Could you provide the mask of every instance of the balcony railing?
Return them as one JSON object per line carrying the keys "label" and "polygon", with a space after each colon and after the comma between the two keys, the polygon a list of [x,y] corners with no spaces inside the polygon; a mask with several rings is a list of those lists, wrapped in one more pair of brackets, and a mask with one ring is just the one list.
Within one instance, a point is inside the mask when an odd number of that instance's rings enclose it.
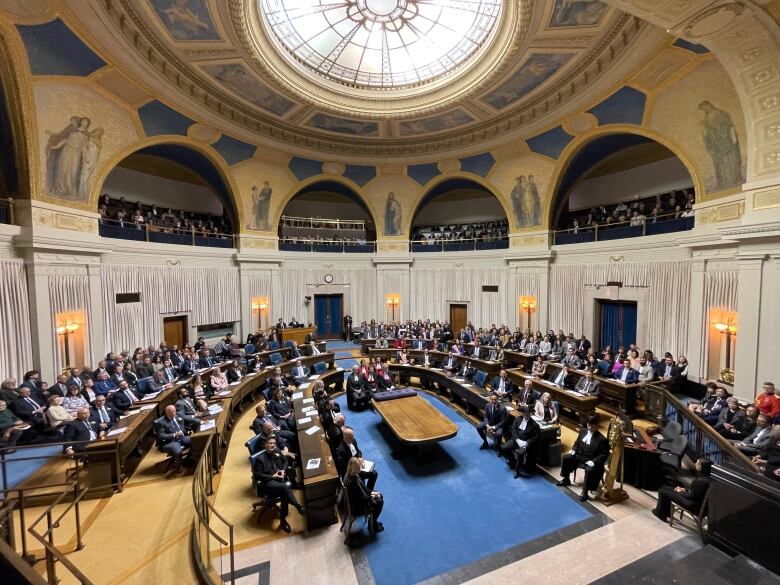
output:
{"label": "balcony railing", "polygon": [[372,253],[376,252],[376,246],[375,242],[367,242],[363,243],[355,242],[323,241],[294,239],[295,240],[279,239],[279,251],[302,252],[343,253]]}
{"label": "balcony railing", "polygon": [[315,217],[304,217],[282,216],[281,221],[282,227],[288,227],[318,229],[353,230],[365,231],[367,223],[363,220],[346,219],[331,219]]}
{"label": "balcony railing", "polygon": [[99,227],[99,232],[102,237],[159,243],[220,248],[235,248],[235,236],[231,234],[215,234],[202,232],[193,228],[188,230],[170,228],[148,224],[137,224],[133,222],[123,222],[107,219],[101,219]]}
{"label": "balcony railing", "polygon": [[442,240],[435,242],[430,242],[426,240],[414,240],[410,242],[410,250],[415,253],[438,252],[465,251],[472,251],[506,249],[509,247],[509,239],[506,237],[489,238],[473,238],[450,240]]}
{"label": "balcony railing", "polygon": [[679,232],[694,229],[694,217],[677,217],[677,213],[671,213],[647,218],[640,225],[631,225],[630,221],[560,230],[554,231],[554,245],[562,245],[630,238]]}
{"label": "balcony railing", "polygon": [[0,223],[7,224],[14,224],[14,202],[13,198],[0,198]]}

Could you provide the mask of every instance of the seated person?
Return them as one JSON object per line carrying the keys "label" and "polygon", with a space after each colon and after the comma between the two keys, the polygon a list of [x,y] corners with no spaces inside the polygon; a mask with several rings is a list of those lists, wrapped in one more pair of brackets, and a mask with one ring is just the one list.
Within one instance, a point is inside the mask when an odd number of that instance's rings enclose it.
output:
{"label": "seated person", "polygon": [[374,347],[380,349],[387,349],[388,347],[388,343],[387,339],[383,336],[382,336],[376,340],[375,345]]}
{"label": "seated person", "polygon": [[638,382],[639,374],[637,370],[631,367],[631,362],[629,358],[625,358],[622,363],[622,366],[618,370],[614,372],[614,379],[627,384],[630,383],[634,383]]}
{"label": "seated person", "polygon": [[700,458],[696,462],[695,467],[697,475],[687,488],[680,485],[674,487],[666,485],[659,488],[658,493],[658,499],[655,507],[651,512],[662,521],[668,521],[672,501],[695,515],[698,514],[709,487],[709,479],[712,463],[709,459]]}
{"label": "seated person", "polygon": [[44,412],[44,407],[33,398],[31,396],[31,391],[29,386],[20,386],[17,391],[19,397],[11,404],[11,409],[16,416],[26,422],[43,427],[45,425],[43,416]]}
{"label": "seated person", "polygon": [[[270,423],[272,433],[278,438],[289,444],[297,447],[297,433],[285,429],[279,420],[266,410],[265,404],[260,403],[256,408],[256,416],[252,423],[251,428],[255,435],[259,435],[263,432],[265,423]],[[297,452],[297,448],[292,449]]]}
{"label": "seated person", "polygon": [[275,438],[277,442],[277,447],[282,453],[286,457],[294,458],[290,451],[297,451],[297,449],[293,449],[293,446],[288,443],[288,441],[279,434],[275,433],[273,424],[270,420],[266,420],[263,424],[259,434],[257,434],[255,438],[257,441],[258,449],[264,449],[266,443],[269,438]]}
{"label": "seated person", "polygon": [[376,373],[373,365],[368,365],[368,372],[364,378],[364,384],[369,394],[369,396],[373,396],[373,393],[380,389],[378,382],[379,378]]}
{"label": "seated person", "polygon": [[210,372],[210,378],[209,383],[211,387],[213,394],[217,394],[228,389],[229,383],[226,376],[220,369],[216,369]]}
{"label": "seated person", "polygon": [[292,491],[292,483],[289,476],[292,472],[289,467],[289,459],[283,455],[277,447],[277,438],[272,436],[266,440],[264,451],[253,460],[253,475],[259,478],[266,496],[273,498],[280,497],[280,528],[287,533],[291,532],[291,528],[286,519],[289,513],[289,507],[291,503],[302,516],[306,513],[306,509],[300,505]]}
{"label": "seated person", "polygon": [[127,414],[133,405],[139,401],[139,397],[129,386],[126,380],[120,383],[118,391],[109,396],[107,403],[109,408],[112,410],[116,419]]}
{"label": "seated person", "polygon": [[576,354],[574,347],[569,347],[565,355],[561,361],[562,364],[570,368],[575,369],[580,368],[582,361]]}
{"label": "seated person", "polygon": [[192,391],[191,393],[194,401],[198,404],[207,404],[208,398],[209,400],[211,388],[207,385],[205,385],[200,375],[196,374],[191,378],[190,384]]}
{"label": "seated person", "polygon": [[435,363],[432,356],[429,353],[429,349],[425,348],[422,354],[416,360],[417,364],[423,367],[435,367]]}
{"label": "seated person", "polygon": [[158,370],[158,371],[154,373],[151,379],[148,383],[146,389],[146,394],[153,394],[158,393],[173,386],[173,382],[166,381],[165,377],[162,370]]}
{"label": "seated person", "polygon": [[741,441],[733,441],[734,446],[747,455],[752,457],[759,454],[773,443],[776,435],[771,425],[771,419],[766,414],[760,414],[757,419],[757,425],[751,434]]}
{"label": "seated person", "polygon": [[294,366],[292,370],[292,377],[295,385],[297,386],[305,383],[308,377],[309,373],[308,368],[303,366],[301,360],[297,359]]}
{"label": "seated person", "polygon": [[560,387],[570,389],[574,389],[574,375],[570,373],[568,367],[563,366],[557,374],[554,375],[550,381],[554,384]]}
{"label": "seated person", "polygon": [[653,367],[649,364],[647,359],[644,355],[639,358],[638,381],[640,383],[648,383],[652,382],[655,378],[655,372]]}
{"label": "seated person", "polygon": [[484,416],[483,420],[477,427],[477,431],[482,440],[482,444],[479,449],[485,449],[489,448],[488,439],[489,435],[493,441],[493,447],[499,456],[502,438],[507,418],[507,413],[505,407],[499,404],[497,396],[493,394],[488,397],[488,402],[485,406]]}
{"label": "seated person", "polygon": [[504,358],[504,349],[500,347],[495,347],[495,346],[490,349],[490,351],[488,356],[488,360],[492,362],[503,362]]}
{"label": "seated person", "polygon": [[183,459],[184,451],[191,447],[191,440],[185,427],[184,420],[177,416],[175,405],[168,405],[165,409],[163,416],[154,421],[154,430],[158,449],[162,452],[169,454],[173,457],[174,467],[172,471],[179,473],[183,473]]}
{"label": "seated person", "polygon": [[521,404],[517,407],[519,412],[511,426],[511,433],[507,441],[501,448],[501,454],[505,456],[509,465],[514,465],[515,472],[514,476],[515,480],[522,474],[534,474],[538,450],[538,441],[540,430],[538,424],[530,415],[530,409],[525,404]]}
{"label": "seated person", "polygon": [[406,349],[402,348],[397,354],[397,360],[399,364],[404,365],[410,365],[410,360]]}
{"label": "seated person", "polygon": [[320,418],[324,428],[326,431],[331,425],[335,425],[336,417],[340,412],[340,405],[331,399],[327,399],[323,409],[320,413]]}
{"label": "seated person", "polygon": [[766,478],[775,481],[780,481],[780,436],[775,435],[775,441],[768,447],[767,447],[761,455],[753,457],[752,461],[763,469],[763,473]]}
{"label": "seated person", "polygon": [[511,397],[515,390],[514,384],[512,382],[508,377],[508,373],[505,369],[501,369],[498,376],[493,378],[491,385],[493,393],[500,399],[511,398]]}
{"label": "seated person", "polygon": [[713,382],[707,382],[705,386],[705,395],[700,401],[694,400],[690,400],[687,405],[688,410],[694,414],[698,414],[705,409],[709,409],[716,399],[716,393],[718,386]]}
{"label": "seated person", "polygon": [[285,391],[280,388],[276,388],[272,398],[266,405],[268,412],[274,416],[279,421],[279,425],[283,428],[292,432],[297,432],[295,419],[291,403]]}
{"label": "seated person", "polygon": [[459,370],[457,376],[466,380],[471,380],[476,372],[476,369],[470,360],[464,360],[464,361]]}
{"label": "seated person", "polygon": [[594,375],[592,371],[589,370],[585,370],[585,375],[576,383],[574,390],[583,395],[588,395],[599,396],[601,393],[600,382],[594,379]]}
{"label": "seated person", "polygon": [[442,368],[446,371],[452,373],[456,372],[458,369],[458,364],[457,360],[455,356],[458,355],[452,349],[449,354],[442,364]]}
{"label": "seated person", "polygon": [[94,389],[96,395],[102,395],[106,396],[116,391],[117,387],[114,382],[110,380],[108,372],[100,372],[97,376],[97,380],[95,383],[95,391]]}
{"label": "seated person", "polygon": [[297,341],[293,340],[292,345],[289,349],[287,356],[288,360],[297,359],[303,357],[301,350],[298,346]]}
{"label": "seated person", "polygon": [[357,366],[353,366],[351,374],[347,377],[346,384],[346,388],[349,410],[361,410],[369,407],[370,395],[365,386],[363,377],[359,374]]}
{"label": "seated person", "polygon": [[539,400],[536,401],[535,406],[535,416],[547,424],[556,424],[558,421],[558,413],[554,403],[549,392],[544,392]]}
{"label": "seated person", "polygon": [[[390,372],[387,368],[383,368],[378,374],[377,378],[378,388],[379,391],[383,391],[395,389],[395,384]],[[430,382],[423,377],[422,382],[424,388],[430,386]]]}
{"label": "seated person", "polygon": [[90,411],[86,408],[77,410],[75,419],[65,424],[63,431],[63,438],[64,442],[73,442],[65,448],[64,452],[70,456],[85,451],[85,442],[89,441],[93,441],[104,436],[104,432],[100,431],[95,423],[89,420],[90,416]]}
{"label": "seated person", "polygon": [[378,521],[384,502],[382,494],[368,487],[361,476],[362,460],[357,457],[352,457],[348,461],[344,478],[344,482],[349,500],[352,517],[369,516],[369,533],[375,534],[384,530],[383,524]]}
{"label": "seated person", "polygon": [[[726,438],[734,440],[743,440],[753,432],[756,426],[756,421],[759,413],[757,408],[753,405],[748,406],[745,411],[739,410],[739,401],[734,397],[729,397],[729,408],[721,410],[719,417],[719,421],[715,426],[715,430],[720,434]],[[736,404],[736,413],[734,410],[733,404]]]}
{"label": "seated person", "polygon": [[178,379],[179,375],[179,370],[173,366],[171,360],[165,359],[163,365],[162,371],[163,377],[166,383],[171,383]]}
{"label": "seated person", "polygon": [[704,421],[713,426],[718,422],[721,411],[728,409],[728,402],[729,395],[725,388],[719,387],[716,390],[715,400],[708,406],[699,410],[697,413]]}
{"label": "seated person", "polygon": [[18,441],[26,429],[30,429],[29,425],[19,418],[8,409],[6,401],[0,398],[0,448],[12,448]]}
{"label": "seated person", "polygon": [[368,370],[368,367],[365,361],[366,360],[361,360],[358,368],[358,372],[361,377],[363,377],[367,374]]}
{"label": "seated person", "polygon": [[90,411],[90,419],[97,427],[100,432],[105,432],[109,430],[117,420],[111,409],[107,405],[107,400],[105,396],[98,396],[95,400],[94,404]]}
{"label": "seated person", "polygon": [[[343,477],[346,473],[348,461],[354,457],[359,458],[362,464],[364,463],[362,453],[358,446],[357,441],[354,436],[354,431],[351,427],[344,426],[342,430],[342,441],[334,451],[334,458],[339,475]],[[377,471],[372,466],[367,470],[364,465],[359,473],[360,477],[368,482],[367,486],[369,490],[373,490],[378,477]]]}
{"label": "seated person", "polygon": [[182,387],[177,391],[178,399],[175,404],[176,413],[184,422],[185,427],[192,432],[199,432],[201,425],[200,417],[204,416],[208,414],[208,410],[202,411],[193,401],[189,395],[189,391],[187,387]]}
{"label": "seated person", "polygon": [[571,451],[563,456],[561,470],[561,480],[555,485],[562,486],[571,486],[570,473],[579,467],[585,469],[585,479],[580,497],[580,501],[586,501],[588,497],[588,491],[594,492],[600,483],[609,451],[609,441],[598,431],[598,415],[588,417],[586,427],[581,430]]}
{"label": "seated person", "polygon": [[542,354],[538,354],[533,364],[531,372],[534,375],[538,377],[544,377],[546,371],[547,365],[543,358]]}
{"label": "seated person", "polygon": [[529,407],[529,412],[534,411],[535,407],[535,404],[539,397],[539,393],[533,388],[533,381],[526,379],[523,388],[518,395],[516,401],[518,405],[523,404]]}
{"label": "seated person", "polygon": [[48,407],[46,411],[45,416],[47,422],[48,428],[55,429],[64,428],[65,423],[69,422],[75,419],[75,414],[67,411],[61,404],[62,399],[59,395],[53,394],[48,397]]}
{"label": "seated person", "polygon": [[681,376],[681,369],[676,365],[672,356],[667,353],[663,362],[660,363],[656,373],[658,377],[664,380],[670,380],[675,381]]}
{"label": "seated person", "polygon": [[75,384],[69,384],[67,387],[67,394],[62,401],[62,406],[69,412],[75,413],[79,408],[89,408],[89,404],[86,399],[82,396],[80,387]]}
{"label": "seated person", "polygon": [[341,444],[343,437],[343,431],[346,421],[344,415],[340,414],[337,414],[334,419],[334,424],[326,428],[326,436],[331,452],[335,456],[336,448]]}
{"label": "seated person", "polygon": [[769,382],[765,382],[763,385],[763,392],[757,396],[755,403],[761,414],[765,414],[772,418],[780,414],[780,398],[775,393],[775,387],[773,383]]}
{"label": "seated person", "polygon": [[309,355],[320,355],[322,352],[317,346],[316,342],[313,340],[309,342]]}
{"label": "seated person", "polygon": [[225,376],[228,382],[228,384],[232,384],[241,380],[242,376],[241,368],[238,361],[233,360],[228,367],[225,372]]}

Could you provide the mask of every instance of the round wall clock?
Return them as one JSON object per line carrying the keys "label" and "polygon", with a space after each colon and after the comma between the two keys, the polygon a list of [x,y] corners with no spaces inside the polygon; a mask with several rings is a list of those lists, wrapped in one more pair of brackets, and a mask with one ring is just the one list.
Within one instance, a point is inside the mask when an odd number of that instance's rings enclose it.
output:
{"label": "round wall clock", "polygon": [[324,282],[328,284],[332,283],[333,281],[333,276],[330,274],[326,274],[324,277]]}

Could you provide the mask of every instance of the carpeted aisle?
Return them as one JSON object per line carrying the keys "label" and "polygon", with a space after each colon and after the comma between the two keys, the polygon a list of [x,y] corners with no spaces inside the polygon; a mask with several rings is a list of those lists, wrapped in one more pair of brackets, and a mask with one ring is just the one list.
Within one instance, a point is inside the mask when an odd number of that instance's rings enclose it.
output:
{"label": "carpeted aisle", "polygon": [[[347,418],[347,424],[355,429],[358,442],[365,458],[376,463],[379,478],[376,489],[385,495],[385,508],[381,518],[386,530],[376,537],[364,537],[357,556],[365,555],[376,585],[414,584],[494,554],[591,517],[589,511],[541,476],[514,480],[510,468],[490,450],[479,451],[480,440],[472,424],[445,404],[423,392],[426,399],[458,425],[458,436],[442,443],[426,462],[419,463],[413,455],[404,452],[379,416],[369,411],[361,413],[348,412],[343,395],[338,401]],[[361,520],[359,526],[366,530]]]}

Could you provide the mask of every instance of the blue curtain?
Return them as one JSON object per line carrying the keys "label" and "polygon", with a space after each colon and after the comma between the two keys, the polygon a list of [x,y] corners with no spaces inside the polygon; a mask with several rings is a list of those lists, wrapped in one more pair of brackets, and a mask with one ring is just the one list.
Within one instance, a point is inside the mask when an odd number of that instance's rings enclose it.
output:
{"label": "blue curtain", "polygon": [[620,344],[627,346],[636,342],[637,318],[637,305],[634,303],[621,303],[620,308],[622,313],[621,334]]}
{"label": "blue curtain", "polygon": [[326,318],[328,307],[328,297],[323,295],[315,295],[314,299],[315,303],[315,308],[314,315],[316,327],[316,332],[319,338],[320,337],[327,334],[326,328],[328,327]]}
{"label": "blue curtain", "polygon": [[619,316],[619,312],[620,304],[612,302],[601,302],[601,336],[600,341],[602,349],[609,345],[616,351],[618,344]]}

